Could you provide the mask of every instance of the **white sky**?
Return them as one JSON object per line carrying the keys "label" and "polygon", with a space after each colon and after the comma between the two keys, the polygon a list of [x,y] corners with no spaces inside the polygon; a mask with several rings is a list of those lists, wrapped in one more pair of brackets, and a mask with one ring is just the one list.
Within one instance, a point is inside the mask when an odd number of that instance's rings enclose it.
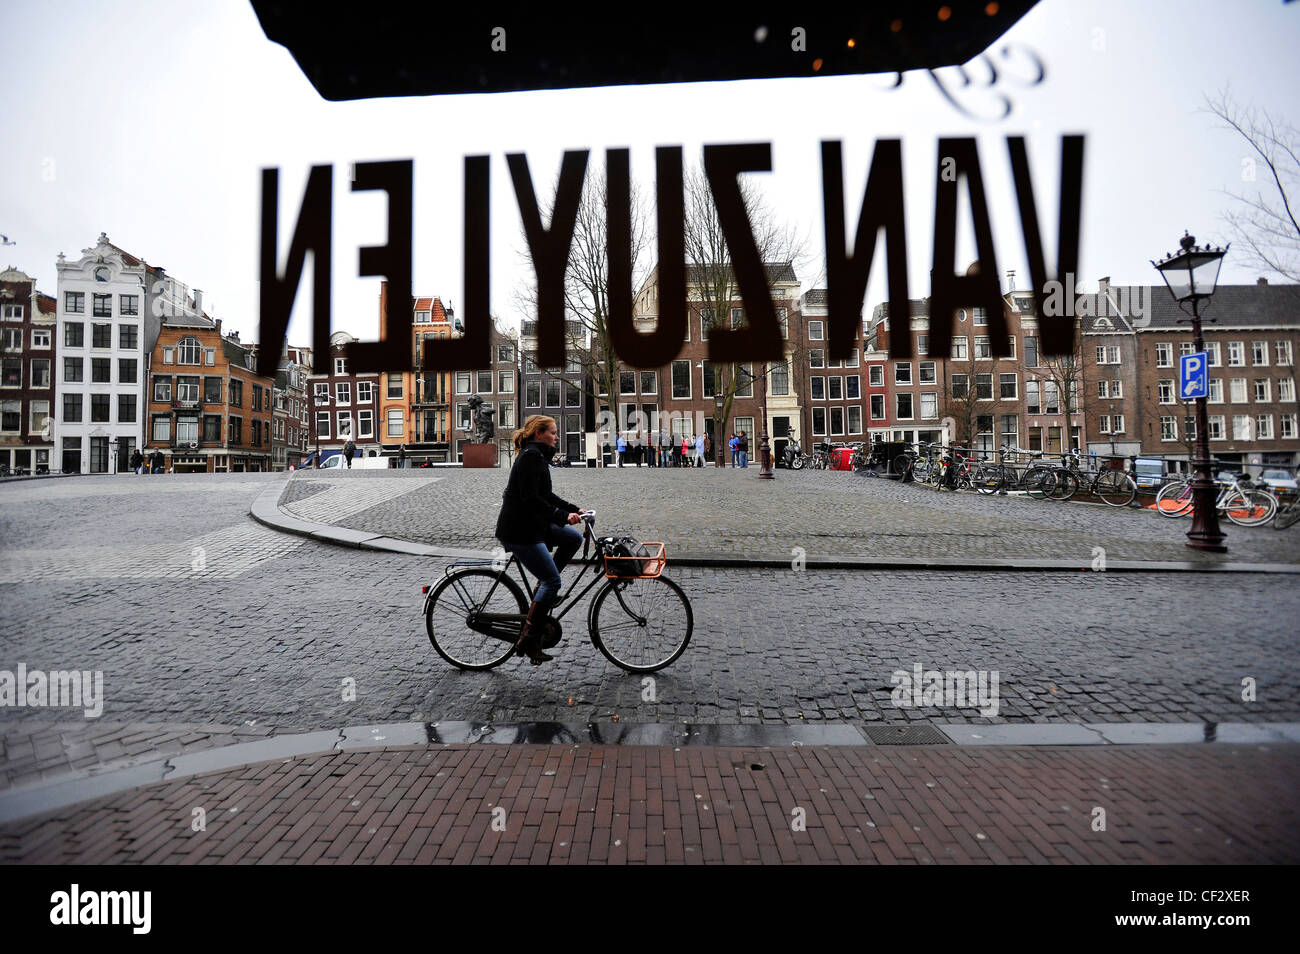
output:
{"label": "white sky", "polygon": [[[809,236],[811,265],[799,273],[807,290],[823,271],[820,140],[842,140],[851,236],[876,138],[903,139],[911,297],[927,295],[938,137],[977,135],[1001,273],[1015,267],[1020,288],[1028,279],[1004,136],[1026,134],[1050,269],[1054,270],[1060,135],[1086,134],[1081,273],[1086,288],[1106,274],[1116,283],[1156,283],[1149,261],[1171,250],[1186,227],[1201,240],[1226,241],[1224,188],[1240,188],[1246,145],[1198,111],[1205,95],[1229,86],[1236,98],[1293,121],[1300,82],[1300,3],[1284,6],[1280,0],[1043,1],[999,42],[1030,47],[1047,66],[1047,81],[1034,89],[1002,82],[1015,107],[1006,121],[975,121],[958,113],[924,72],[907,74],[901,89],[887,90],[893,75],[640,87],[327,103],[318,97],[285,49],[265,39],[250,5],[240,0],[169,3],[44,2],[0,5],[0,35],[7,37],[4,76],[4,148],[0,150],[0,231],[18,244],[0,250],[0,264],[21,268],[53,295],[57,252],[75,258],[105,230],[114,243],[205,292],[205,310],[256,341],[261,168],[281,169],[281,262],[310,164],[335,165],[333,324],[365,339],[377,334],[378,279],[356,277],[357,247],[385,241],[383,194],[349,192],[348,166],[356,160],[415,159],[414,293],[462,302],[462,159],[471,153],[492,155],[492,309],[509,322],[520,320],[513,290],[528,279],[505,153],[526,152],[539,196],[551,194],[563,149],[590,148],[597,168],[607,147],[631,147],[634,174],[651,188],[655,145],[682,144],[688,161],[698,161],[703,143],[772,142],[773,173],[756,176],[775,208]],[[291,341],[309,341],[310,275],[305,273],[290,328]],[[1230,252],[1220,282],[1252,283],[1257,274]],[[982,116],[992,116],[993,95],[977,85],[959,98]],[[867,299],[868,309],[884,297],[883,259],[877,258]],[[969,229],[961,230],[959,265],[972,258]]]}

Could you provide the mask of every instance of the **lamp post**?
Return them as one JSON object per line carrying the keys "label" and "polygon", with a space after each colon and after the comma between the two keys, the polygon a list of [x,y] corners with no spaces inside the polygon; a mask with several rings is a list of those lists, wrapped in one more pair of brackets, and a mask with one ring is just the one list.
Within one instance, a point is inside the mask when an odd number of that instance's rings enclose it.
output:
{"label": "lamp post", "polygon": [[[1212,249],[1208,243],[1203,247],[1195,245],[1195,238],[1186,233],[1180,241],[1181,251],[1151,264],[1159,271],[1180,308],[1187,302],[1191,305],[1191,318],[1195,351],[1202,354],[1205,350],[1198,302],[1213,295],[1222,261],[1228,247]],[[1207,552],[1228,552],[1217,518],[1216,489],[1211,477],[1208,435],[1207,395],[1196,398],[1196,458],[1193,464],[1197,474],[1192,484],[1194,517],[1192,529],[1188,533],[1187,547]]]}
{"label": "lamp post", "polygon": [[759,448],[760,466],[758,477],[762,479],[775,479],[775,474],[772,464],[770,443],[768,430],[767,393],[767,365],[765,362],[760,370],[762,393],[761,409],[762,421],[762,431]]}
{"label": "lamp post", "polygon": [[[317,469],[321,467],[320,444],[320,428],[318,420],[313,420],[312,424],[315,437],[315,453],[314,464]],[[327,395],[313,395],[313,400],[312,405],[313,413],[322,409],[326,410],[327,414],[331,403],[331,398]]]}

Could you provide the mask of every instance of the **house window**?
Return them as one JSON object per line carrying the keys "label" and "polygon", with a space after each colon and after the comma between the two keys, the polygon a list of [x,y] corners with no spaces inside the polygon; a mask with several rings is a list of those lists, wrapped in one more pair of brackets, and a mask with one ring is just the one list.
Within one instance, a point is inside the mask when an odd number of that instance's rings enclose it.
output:
{"label": "house window", "polygon": [[822,436],[826,435],[826,409],[823,407],[816,407],[812,409],[812,423],[814,436]]}
{"label": "house window", "polygon": [[373,411],[369,409],[362,409],[358,411],[358,437],[362,439],[372,438],[374,433],[373,416]]}
{"label": "house window", "polygon": [[0,407],[0,431],[8,433],[17,433],[21,432],[22,410],[22,401],[4,401]]}
{"label": "house window", "polygon": [[789,396],[789,381],[790,369],[788,363],[772,365],[769,380],[770,393],[775,396]]}
{"label": "house window", "polygon": [[810,340],[817,341],[824,340],[823,329],[824,325],[822,321],[808,321],[808,335]]}
{"label": "house window", "polygon": [[992,400],[993,396],[993,375],[989,373],[976,374],[976,396],[978,400]]}
{"label": "house window", "polygon": [[64,347],[84,347],[84,324],[80,322],[69,322],[64,325],[65,331]]}
{"label": "house window", "polygon": [[896,395],[896,418],[902,420],[907,420],[913,418],[913,395],[909,392],[898,392]]}
{"label": "house window", "polygon": [[1206,349],[1208,356],[1208,366],[1213,367],[1217,367],[1221,366],[1221,351],[1219,342],[1213,342],[1206,345]]}
{"label": "house window", "polygon": [[508,345],[498,345],[498,355],[497,359],[498,363],[514,363],[514,346]]}
{"label": "house window", "polygon": [[1025,365],[1028,367],[1038,367],[1038,343],[1036,337],[1025,337]]}
{"label": "house window", "polygon": [[1278,378],[1279,390],[1279,401],[1284,402],[1293,402],[1296,400],[1294,378]]}
{"label": "house window", "polygon": [[526,407],[533,408],[540,407],[540,382],[536,381],[528,381],[526,384],[526,396],[525,403]]}
{"label": "house window", "polygon": [[715,365],[711,362],[706,360],[701,363],[702,377],[702,395],[705,397],[713,397],[716,392]]}
{"label": "house window", "polygon": [[952,395],[954,399],[966,398],[968,391],[968,375],[964,374],[953,374],[951,378],[952,388]]}
{"label": "house window", "polygon": [[402,375],[399,373],[388,373],[387,378],[387,386],[386,391],[388,399],[400,399],[403,395],[403,386]]}
{"label": "house window", "polygon": [[743,309],[734,307],[731,311],[731,328],[734,329],[744,327],[745,321]]}
{"label": "house window", "polygon": [[870,411],[872,420],[883,420],[885,417],[885,395],[877,394],[870,395]]}
{"label": "house window", "polygon": [[895,384],[905,384],[909,385],[912,383],[911,366],[910,362],[895,362]]}
{"label": "house window", "polygon": [[1208,439],[1213,440],[1224,440],[1224,433],[1225,417],[1221,415],[1213,415],[1208,417]]}
{"label": "house window", "polygon": [[825,368],[824,349],[810,349],[810,368]]}
{"label": "house window", "polygon": [[657,374],[653,371],[640,371],[640,382],[642,395],[653,395],[657,393]]}
{"label": "house window", "polygon": [[1035,415],[1041,413],[1039,382],[1035,380],[1026,380],[1026,409],[1028,414]]}
{"label": "house window", "polygon": [[743,364],[738,366],[738,384],[735,393],[735,397],[752,398],[754,393],[753,388],[755,378],[753,376],[751,364]]}
{"label": "house window", "polygon": [[175,348],[171,347],[163,347],[163,363],[169,365],[175,363],[174,357],[175,355]]}
{"label": "house window", "polygon": [[[1174,382],[1171,378],[1158,381],[1159,404],[1171,404],[1175,403],[1174,392]],[[1104,398],[1105,394],[1099,395]]]}
{"label": "house window", "polygon": [[151,441],[165,443],[169,441],[171,434],[170,419],[165,416],[155,416],[152,418]]}
{"label": "house window", "polygon": [[334,375],[339,376],[347,374],[346,363],[346,358],[334,358]]}
{"label": "house window", "polygon": [[1275,341],[1276,365],[1286,367],[1292,366],[1292,341]]}
{"label": "house window", "polygon": [[124,324],[119,327],[119,348],[123,350],[136,350],[138,347],[138,326],[131,324]]}
{"label": "house window", "polygon": [[859,356],[859,349],[855,347],[852,351],[850,357],[845,362],[845,368],[858,368],[860,363]]}
{"label": "house window", "polygon": [[1018,415],[1002,415],[1002,430],[1001,443],[1014,447],[1019,447],[1018,430]]}
{"label": "house window", "polygon": [[846,376],[845,382],[846,384],[846,395],[847,399],[852,400],[860,399],[861,395],[860,379],[859,375]]}
{"label": "house window", "polygon": [[1187,341],[1179,342],[1179,351],[1180,357],[1194,353],[1194,342]]}
{"label": "house window", "polygon": [[1234,378],[1230,380],[1230,399],[1231,403],[1244,403],[1247,399],[1247,380],[1244,378]]}
{"label": "house window", "polygon": [[479,371],[476,376],[477,390],[480,394],[486,393],[490,394],[492,391],[492,376],[491,371]]}
{"label": "house window", "polygon": [[357,403],[371,403],[373,398],[374,383],[370,381],[357,381]]}
{"label": "house window", "polygon": [[1245,345],[1243,341],[1233,341],[1228,343],[1228,366],[1245,366]]}
{"label": "house window", "polygon": [[29,408],[29,433],[33,435],[42,433],[45,429],[49,420],[50,401],[31,401]]}
{"label": "house window", "polygon": [[880,365],[873,365],[869,367],[869,386],[874,387],[884,387],[884,368]]}
{"label": "house window", "polygon": [[318,411],[316,415],[316,430],[318,438],[329,438],[330,434],[330,416],[328,411]]}
{"label": "house window", "polygon": [[1057,383],[1053,381],[1044,381],[1043,386],[1044,414],[1060,414],[1059,397],[1059,391]]}
{"label": "house window", "polygon": [[221,390],[222,378],[209,376],[203,379],[203,403],[214,405],[221,403]]}
{"label": "house window", "polygon": [[582,393],[580,388],[575,384],[571,382],[565,382],[565,407],[574,408],[580,407]]}
{"label": "house window", "polygon": [[51,359],[33,359],[31,362],[31,388],[46,388],[50,387],[50,377]]}
{"label": "house window", "polygon": [[619,371],[619,393],[622,395],[632,395],[636,393],[636,374],[632,371]]}
{"label": "house window", "polygon": [[514,393],[514,372],[508,370],[504,371],[498,371],[498,393],[505,394]]}
{"label": "house window", "polygon": [[404,436],[404,411],[400,408],[389,408],[386,414],[386,422],[387,436],[391,438],[393,437],[400,438]]}
{"label": "house window", "polygon": [[701,309],[700,313],[701,337],[701,341],[708,341],[710,332],[713,325],[712,311],[708,309]]}
{"label": "house window", "polygon": [[815,376],[810,378],[810,396],[812,400],[825,400],[825,378],[820,376]]}
{"label": "house window", "polygon": [[847,430],[849,434],[860,434],[863,432],[862,423],[862,411],[861,406],[854,406],[847,407]]}
{"label": "house window", "polygon": [[1013,335],[1008,337],[1008,353],[1003,360],[1012,359],[1016,359],[1016,340]]}
{"label": "house window", "polygon": [[1120,350],[1119,346],[1108,346],[1107,348],[1108,364],[1120,364]]}
{"label": "house window", "polygon": [[92,311],[92,317],[112,317],[112,296],[105,294],[93,294],[92,299],[93,302]]}
{"label": "house window", "polygon": [[1176,416],[1161,416],[1160,420],[1161,434],[1161,441],[1175,441],[1178,437],[1177,420]]}
{"label": "house window", "polygon": [[457,372],[455,376],[455,394],[460,395],[470,394],[471,389],[471,377],[470,372],[464,371],[462,372]]}
{"label": "house window", "polygon": [[917,354],[923,356],[928,354],[928,334],[918,333],[916,336]]}
{"label": "house window", "polygon": [[837,401],[843,400],[843,381],[842,377],[837,376],[828,378],[828,399]]}
{"label": "house window", "polygon": [[203,420],[203,433],[202,440],[206,443],[220,443],[221,439],[221,426],[222,418],[218,415],[204,415]]}
{"label": "house window", "polygon": [[106,349],[112,347],[111,340],[112,325],[107,323],[92,323],[92,348]]}
{"label": "house window", "polygon": [[1297,435],[1297,415],[1294,413],[1280,415],[1280,436],[1284,439],[1294,439]]}
{"label": "house window", "polygon": [[1255,379],[1254,384],[1254,398],[1257,403],[1267,403],[1271,401],[1271,379]]}
{"label": "house window", "polygon": [[1000,373],[999,377],[1000,393],[1000,399],[1007,400],[1013,400],[1018,397],[1017,376],[1015,373]]}
{"label": "house window", "polygon": [[199,422],[197,418],[178,418],[177,423],[177,431],[176,438],[178,443],[183,442],[187,444],[191,442],[198,442],[199,438]]}
{"label": "house window", "polygon": [[952,343],[951,356],[953,360],[966,360],[968,356],[968,339],[964,336],[952,337]]}
{"label": "house window", "polygon": [[121,316],[139,316],[139,295],[119,295],[119,312]]}
{"label": "house window", "polygon": [[918,367],[920,384],[932,384],[936,383],[936,366],[934,361],[924,361],[919,363]]}
{"label": "house window", "polygon": [[3,347],[5,351],[21,351],[23,346],[23,333],[21,329],[9,329],[4,331],[3,336]]}
{"label": "house window", "polygon": [[1269,350],[1267,341],[1261,341],[1257,340],[1252,342],[1252,362],[1254,366],[1268,366],[1268,354]]}
{"label": "house window", "polygon": [[92,382],[99,383],[111,383],[111,374],[112,358],[91,358]]}
{"label": "house window", "polygon": [[972,308],[973,318],[973,324],[977,326],[987,325],[987,313],[985,308],[979,307]]}
{"label": "house window", "polygon": [[976,336],[974,339],[974,355],[976,359],[989,359],[991,356],[990,340],[988,336]]}
{"label": "house window", "polygon": [[1274,438],[1273,429],[1273,418],[1271,414],[1259,414],[1256,419],[1256,437],[1260,440],[1270,440]]}
{"label": "house window", "polygon": [[236,445],[242,443],[242,419],[238,417],[231,417],[229,420],[229,444]]}
{"label": "house window", "polygon": [[0,386],[12,388],[18,388],[22,386],[22,358],[4,358],[0,365]]}
{"label": "house window", "polygon": [[1218,378],[1213,378],[1209,380],[1208,395],[1207,397],[1208,403],[1223,403],[1222,384],[1222,379]]}
{"label": "house window", "polygon": [[777,320],[781,328],[781,335],[783,339],[789,339],[789,325],[787,308],[779,305],[776,309]]}
{"label": "house window", "polygon": [[49,349],[51,346],[51,332],[48,330],[32,330],[32,349]]}
{"label": "house window", "polygon": [[1252,421],[1250,415],[1234,415],[1232,419],[1232,437],[1234,441],[1247,441],[1251,440]]}
{"label": "house window", "polygon": [[233,406],[242,407],[242,382],[237,380],[231,380],[229,383],[228,392],[229,396],[228,403]]}
{"label": "house window", "polygon": [[503,428],[511,428],[515,427],[514,412],[515,409],[513,404],[509,402],[500,402],[499,407],[497,425]]}
{"label": "house window", "polygon": [[691,394],[690,360],[675,360],[672,364],[672,395],[673,399],[689,398]]}
{"label": "house window", "polygon": [[555,378],[551,378],[546,381],[546,406],[549,408],[557,408],[561,406],[561,381]]}
{"label": "house window", "polygon": [[185,337],[178,344],[178,363],[184,365],[200,365],[202,348],[197,338]]}
{"label": "house window", "polygon": [[834,435],[842,435],[844,432],[844,415],[842,407],[834,407],[829,409],[830,413],[830,432]]}
{"label": "house window", "polygon": [[350,411],[345,411],[341,412],[337,412],[337,418],[336,418],[339,437],[346,439],[355,435],[352,429],[352,416]]}
{"label": "house window", "polygon": [[[1156,345],[1156,368],[1167,368],[1172,367],[1173,363],[1172,351],[1173,347],[1171,343],[1160,343]],[[1098,348],[1098,363],[1102,363],[1102,356],[1104,353],[1105,348]]]}
{"label": "house window", "polygon": [[64,358],[64,378],[65,382],[80,382],[84,380],[84,358]]}
{"label": "house window", "polygon": [[80,423],[82,419],[82,395],[78,394],[65,394],[63,397],[63,422],[68,423]]}
{"label": "house window", "polygon": [[65,292],[65,313],[72,314],[84,314],[84,301],[85,295],[81,292]]}
{"label": "house window", "polygon": [[920,407],[922,419],[933,419],[938,417],[937,392],[925,392],[920,395]]}

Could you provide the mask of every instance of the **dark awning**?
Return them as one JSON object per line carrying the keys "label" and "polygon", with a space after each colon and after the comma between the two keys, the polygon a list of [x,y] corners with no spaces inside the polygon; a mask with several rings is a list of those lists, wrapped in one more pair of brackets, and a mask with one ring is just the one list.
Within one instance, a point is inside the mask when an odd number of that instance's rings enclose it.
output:
{"label": "dark awning", "polygon": [[[611,17],[609,4],[523,5],[512,11],[486,5],[386,2],[328,12],[316,6],[272,0],[250,0],[267,38],[286,47],[321,96],[332,101],[382,97],[878,73],[963,64],[981,53],[1034,6],[1036,0],[946,0],[934,3],[895,0],[849,5],[836,13],[812,12],[800,4],[717,5],[642,5],[624,16]],[[803,29],[802,50],[795,40],[795,29]]]}

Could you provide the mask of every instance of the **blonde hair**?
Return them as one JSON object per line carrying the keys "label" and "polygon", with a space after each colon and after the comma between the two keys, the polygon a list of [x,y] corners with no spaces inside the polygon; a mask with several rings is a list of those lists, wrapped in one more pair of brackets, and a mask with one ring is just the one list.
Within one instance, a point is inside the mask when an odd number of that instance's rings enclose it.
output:
{"label": "blonde hair", "polygon": [[514,431],[512,438],[515,449],[520,451],[525,442],[534,439],[537,434],[556,424],[555,419],[545,415],[531,415],[525,421],[522,427]]}

